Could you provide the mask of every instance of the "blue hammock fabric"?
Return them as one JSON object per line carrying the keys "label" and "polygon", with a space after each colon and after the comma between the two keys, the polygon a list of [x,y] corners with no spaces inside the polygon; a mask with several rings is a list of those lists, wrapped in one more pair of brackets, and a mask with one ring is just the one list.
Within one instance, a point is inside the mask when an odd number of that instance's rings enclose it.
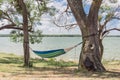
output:
{"label": "blue hammock fabric", "polygon": [[64,49],[56,49],[58,50],[53,50],[43,51],[39,51],[33,50],[34,53],[39,56],[43,58],[51,58],[59,56],[66,53]]}
{"label": "blue hammock fabric", "polygon": [[64,49],[58,49],[54,50],[42,51],[38,51],[30,49],[35,53],[35,54],[43,58],[51,58],[56,57],[62,55],[76,47],[81,44],[82,44],[82,42],[72,47]]}

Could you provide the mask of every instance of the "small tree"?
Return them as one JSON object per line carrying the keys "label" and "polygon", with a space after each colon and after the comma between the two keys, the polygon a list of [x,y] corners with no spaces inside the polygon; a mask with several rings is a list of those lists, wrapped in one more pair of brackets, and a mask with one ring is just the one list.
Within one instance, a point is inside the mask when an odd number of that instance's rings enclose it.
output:
{"label": "small tree", "polygon": [[[29,61],[30,57],[29,48],[29,39],[31,43],[36,43],[37,41],[37,43],[41,42],[41,37],[34,38],[34,36],[39,36],[41,35],[41,31],[40,30],[36,30],[35,27],[36,25],[40,25],[41,23],[40,24],[40,19],[41,15],[51,10],[51,8],[49,8],[45,5],[48,3],[48,0],[43,0],[45,1],[41,0],[39,1],[29,0],[1,0],[0,11],[0,21],[3,23],[1,27],[0,26],[0,30],[7,29],[12,29],[11,33],[12,37],[12,40],[16,42],[20,42],[21,41],[23,42],[24,52],[24,66],[28,66],[28,68],[30,63]],[[1,7],[5,7],[5,9],[3,8]],[[29,35],[30,34],[32,35]]]}

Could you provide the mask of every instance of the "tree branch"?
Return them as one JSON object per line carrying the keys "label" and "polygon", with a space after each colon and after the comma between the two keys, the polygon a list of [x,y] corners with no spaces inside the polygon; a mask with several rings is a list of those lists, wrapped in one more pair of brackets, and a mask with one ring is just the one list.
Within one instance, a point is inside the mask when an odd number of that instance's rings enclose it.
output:
{"label": "tree branch", "polygon": [[[78,25],[82,27],[81,25],[84,25],[80,23],[87,22],[86,21],[86,15],[83,8],[82,0],[67,0],[68,4],[69,5],[74,16],[78,23],[79,21],[79,24]],[[84,24],[85,24],[86,23],[84,23]]]}
{"label": "tree branch", "polygon": [[17,25],[13,24],[7,24],[9,25],[5,25],[1,27],[0,26],[0,30],[7,29],[15,29],[22,30],[22,28],[16,27],[15,26]]}
{"label": "tree branch", "polygon": [[103,24],[104,25],[102,25],[98,28],[101,30],[103,30],[108,22],[114,19],[120,20],[119,13],[115,14],[115,12],[119,10],[120,6],[118,6],[115,10],[110,12],[107,17],[107,18]]}
{"label": "tree branch", "polygon": [[111,28],[113,29],[105,30],[102,34],[103,36],[107,33],[114,30],[119,31],[120,31],[120,29],[116,28]]}
{"label": "tree branch", "polygon": [[112,17],[112,19],[115,19],[120,20],[120,17]]}
{"label": "tree branch", "polygon": [[103,27],[102,30],[106,25],[112,18],[113,17],[111,17],[110,17],[107,19],[106,20],[102,26]]}
{"label": "tree branch", "polygon": [[75,23],[70,24],[62,25],[57,24],[54,20],[53,23],[54,24],[59,27],[64,27],[69,30],[70,29],[75,27],[79,24]]}
{"label": "tree branch", "polygon": [[99,32],[101,30],[102,31],[105,27],[108,22],[114,19],[120,20],[120,18],[115,16],[113,15],[115,14],[111,14],[110,17],[107,18],[103,25],[99,26]]}
{"label": "tree branch", "polygon": [[97,20],[98,16],[98,14],[100,6],[101,6],[102,0],[93,0],[93,1],[90,8],[88,16],[88,20],[90,20],[94,18],[95,18],[94,21],[95,22],[97,22],[98,18]]}
{"label": "tree branch", "polygon": [[[23,28],[21,27],[14,27],[17,25],[13,24],[7,24],[9,25],[5,25],[1,27],[0,26],[0,30],[7,29],[14,29],[19,30],[23,30]],[[30,29],[27,31],[32,32],[34,32]]]}
{"label": "tree branch", "polygon": [[69,8],[69,7],[68,3],[67,6],[64,12],[67,12]]}
{"label": "tree branch", "polygon": [[114,15],[111,15],[110,17],[106,19],[103,25],[99,26],[99,31],[102,31],[105,27],[108,22],[112,20],[112,16]]}
{"label": "tree branch", "polygon": [[[3,12],[4,16],[0,17],[9,21],[13,24],[15,24],[12,20],[7,12],[2,11],[2,14]],[[5,16],[6,16],[6,17],[5,18]]]}

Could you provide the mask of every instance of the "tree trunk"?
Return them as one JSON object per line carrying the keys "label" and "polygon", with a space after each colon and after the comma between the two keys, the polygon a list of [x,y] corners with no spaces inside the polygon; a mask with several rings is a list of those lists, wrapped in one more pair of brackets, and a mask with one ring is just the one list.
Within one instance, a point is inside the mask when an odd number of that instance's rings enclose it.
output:
{"label": "tree trunk", "polygon": [[101,43],[99,41],[100,39],[98,33],[99,33],[98,30],[98,23],[97,25],[98,17],[98,13],[100,6],[102,2],[102,0],[93,0],[93,1],[90,8],[89,13],[88,15],[85,14],[83,6],[82,0],[67,0],[68,3],[70,7],[77,22],[80,28],[82,34],[82,38],[83,42],[82,49],[80,56],[78,68],[79,70],[81,67],[89,71],[105,71],[105,69],[101,62],[101,49],[100,51],[101,47],[100,49]]}
{"label": "tree trunk", "polygon": [[[100,51],[101,47],[101,44],[99,42],[99,38],[97,34],[94,34],[98,32],[99,31],[94,30],[94,25],[92,26],[87,27],[87,31],[88,33],[87,34],[88,36],[83,35],[83,42],[82,49],[79,61],[79,68],[78,66],[79,70],[81,67],[87,69],[89,71],[105,71],[105,69],[101,62],[101,49]],[[95,35],[90,35],[93,34]]]}
{"label": "tree trunk", "polygon": [[99,47],[101,59],[102,60],[104,48],[102,41],[103,40],[99,38]]}
{"label": "tree trunk", "polygon": [[30,57],[29,48],[29,40],[28,27],[28,19],[26,6],[23,0],[19,0],[19,1],[21,4],[23,17],[23,26],[24,40],[23,44],[24,52],[24,66],[29,67],[30,62],[29,61]]}

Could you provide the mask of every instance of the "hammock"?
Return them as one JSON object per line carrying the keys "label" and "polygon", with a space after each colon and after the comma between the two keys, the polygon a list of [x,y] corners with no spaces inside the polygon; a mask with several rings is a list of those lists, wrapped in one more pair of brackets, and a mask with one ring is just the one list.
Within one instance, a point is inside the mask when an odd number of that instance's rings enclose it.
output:
{"label": "hammock", "polygon": [[43,58],[51,58],[59,56],[64,54],[76,47],[81,44],[82,44],[82,42],[72,47],[64,49],[60,49],[52,50],[44,51],[40,51],[32,50],[35,54]]}

